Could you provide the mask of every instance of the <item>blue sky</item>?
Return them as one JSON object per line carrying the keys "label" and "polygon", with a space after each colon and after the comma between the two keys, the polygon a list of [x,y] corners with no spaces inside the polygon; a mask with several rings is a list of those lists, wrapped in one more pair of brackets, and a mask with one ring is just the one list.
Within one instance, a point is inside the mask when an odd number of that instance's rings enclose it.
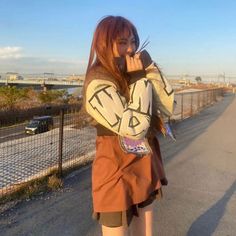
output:
{"label": "blue sky", "polygon": [[200,75],[216,75],[224,73],[229,76],[236,76],[236,1],[230,0],[174,0],[170,1],[166,0],[133,1],[123,0],[116,1],[106,0],[96,1],[92,0],[0,0],[0,74],[9,71],[15,71],[21,73],[41,73],[45,72],[64,73],[84,73],[87,64],[92,36],[97,23],[104,15],[121,15],[129,19],[136,25],[142,43],[148,36],[150,43],[147,48],[153,58],[167,75],[179,75],[183,74]]}

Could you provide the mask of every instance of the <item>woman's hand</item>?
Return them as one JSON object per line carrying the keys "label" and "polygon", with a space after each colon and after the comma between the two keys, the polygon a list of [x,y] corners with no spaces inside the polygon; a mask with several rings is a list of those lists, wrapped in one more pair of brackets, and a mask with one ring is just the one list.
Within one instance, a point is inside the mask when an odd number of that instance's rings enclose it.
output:
{"label": "woman's hand", "polygon": [[140,53],[135,54],[133,57],[132,57],[128,55],[126,55],[126,61],[127,69],[127,73],[136,71],[140,71],[143,70],[143,66],[142,62],[140,58]]}

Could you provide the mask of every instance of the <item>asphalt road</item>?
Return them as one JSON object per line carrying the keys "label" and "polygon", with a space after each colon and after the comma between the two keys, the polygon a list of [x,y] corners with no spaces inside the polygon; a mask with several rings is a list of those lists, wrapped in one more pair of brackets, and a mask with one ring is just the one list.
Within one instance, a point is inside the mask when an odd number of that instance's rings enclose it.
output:
{"label": "asphalt road", "polygon": [[[169,184],[164,190],[164,199],[155,204],[154,236],[211,236],[236,236],[236,137],[236,100],[234,96],[226,96],[222,101],[194,116],[176,125],[177,143],[167,139],[160,139]],[[91,218],[92,207],[91,202],[91,166],[86,167],[74,172],[65,178],[64,188],[58,192],[43,194],[32,200],[22,202],[7,210],[0,215],[0,235],[9,236],[27,236],[32,235],[37,236],[63,236],[67,235],[74,236],[101,236],[100,228]]]}
{"label": "asphalt road", "polygon": [[[24,123],[13,125],[14,126],[4,127],[0,128],[0,143],[1,143],[14,140],[19,139],[30,136],[31,135],[25,134],[25,126],[30,122],[24,122]],[[74,114],[65,114],[64,119],[64,125],[70,124],[74,117]],[[59,127],[59,116],[55,116],[57,117],[53,117],[54,127],[54,128]]]}

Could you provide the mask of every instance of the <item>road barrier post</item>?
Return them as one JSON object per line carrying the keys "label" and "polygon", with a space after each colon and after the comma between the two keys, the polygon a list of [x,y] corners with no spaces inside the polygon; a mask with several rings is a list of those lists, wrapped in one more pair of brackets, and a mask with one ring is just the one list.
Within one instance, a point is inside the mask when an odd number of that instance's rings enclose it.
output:
{"label": "road barrier post", "polygon": [[62,163],[63,147],[63,134],[64,118],[64,109],[61,109],[60,114],[59,132],[59,151],[58,166],[58,173],[61,178],[62,176]]}
{"label": "road barrier post", "polygon": [[193,93],[191,93],[191,98],[190,103],[191,101],[190,106],[191,106],[190,109],[190,116],[194,115],[193,114]]}

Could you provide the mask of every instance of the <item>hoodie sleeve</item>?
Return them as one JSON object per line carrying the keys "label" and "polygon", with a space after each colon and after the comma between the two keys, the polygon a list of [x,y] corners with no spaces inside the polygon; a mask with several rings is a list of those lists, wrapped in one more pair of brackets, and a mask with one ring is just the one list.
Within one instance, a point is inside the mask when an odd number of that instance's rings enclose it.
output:
{"label": "hoodie sleeve", "polygon": [[139,139],[145,137],[149,127],[152,113],[152,86],[149,80],[143,78],[129,85],[130,91],[130,99],[128,103],[125,98],[126,97],[121,96],[115,84],[109,81],[100,79],[93,80],[88,86],[86,92],[86,110],[96,121],[110,130],[122,136],[128,137],[132,139]]}
{"label": "hoodie sleeve", "polygon": [[168,117],[172,115],[173,111],[174,97],[174,92],[169,82],[161,72],[156,64],[152,59],[149,53],[145,50],[144,49],[141,53],[140,57],[145,71],[145,77],[151,82],[153,89],[153,115],[155,115],[159,116],[160,112],[162,116],[163,115]]}
{"label": "hoodie sleeve", "polygon": [[162,115],[163,115],[168,117],[172,115],[173,111],[174,99],[174,92],[169,82],[166,78],[159,70],[157,66],[153,61],[145,70],[146,72],[146,78],[151,82],[153,89],[153,114],[157,114],[157,116],[159,111]]}

